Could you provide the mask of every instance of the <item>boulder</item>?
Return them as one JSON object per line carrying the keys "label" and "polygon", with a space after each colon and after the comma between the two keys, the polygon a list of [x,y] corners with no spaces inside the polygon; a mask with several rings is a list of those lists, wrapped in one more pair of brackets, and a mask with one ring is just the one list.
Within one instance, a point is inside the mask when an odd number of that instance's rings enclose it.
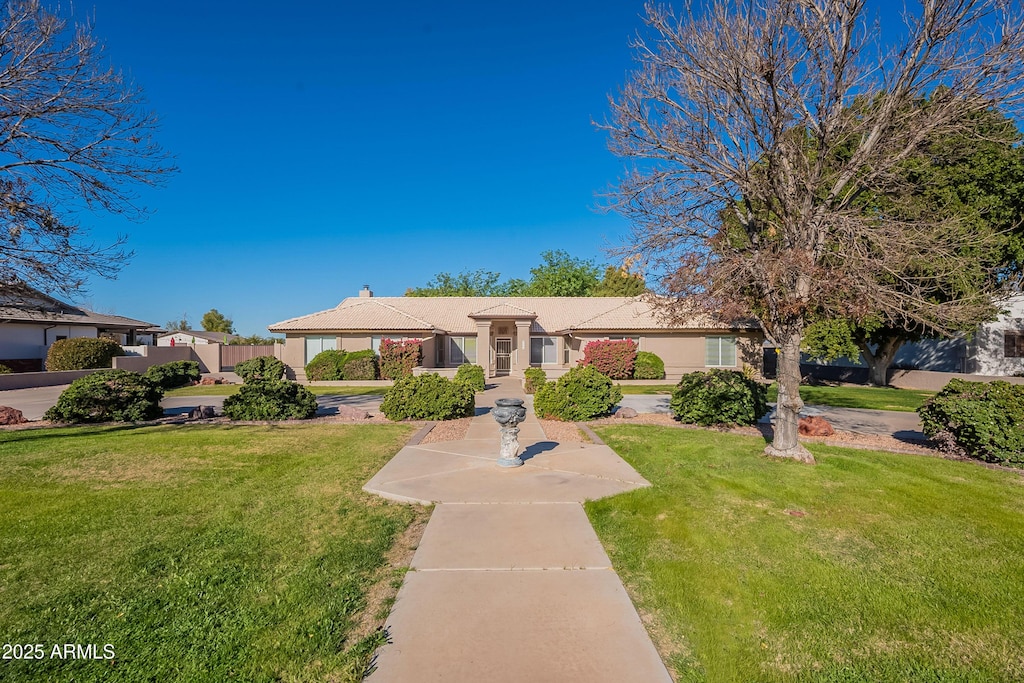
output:
{"label": "boulder", "polygon": [[0,406],[0,425],[11,425],[24,423],[29,421],[23,416],[22,411],[11,407],[4,406]]}
{"label": "boulder", "polygon": [[833,435],[834,431],[830,424],[822,417],[816,415],[811,417],[800,417],[798,427],[799,434],[806,436],[816,436],[820,437]]}
{"label": "boulder", "polygon": [[338,406],[338,415],[344,419],[361,420],[367,419],[370,417],[370,413],[364,409],[343,405]]}
{"label": "boulder", "polygon": [[215,408],[211,406],[196,406],[189,414],[190,419],[205,419],[212,418],[216,416]]}
{"label": "boulder", "polygon": [[620,407],[614,414],[615,418],[628,419],[634,418],[638,416],[638,414],[636,410],[630,407]]}

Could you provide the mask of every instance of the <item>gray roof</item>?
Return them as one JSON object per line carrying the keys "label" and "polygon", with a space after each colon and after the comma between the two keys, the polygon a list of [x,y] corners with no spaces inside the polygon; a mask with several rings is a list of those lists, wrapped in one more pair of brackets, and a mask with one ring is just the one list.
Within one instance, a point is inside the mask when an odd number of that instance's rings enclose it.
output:
{"label": "gray roof", "polygon": [[67,303],[28,287],[13,288],[0,288],[0,321],[26,323],[53,324],[94,327],[108,329],[138,329],[152,327],[153,323],[116,315],[97,313],[84,308]]}
{"label": "gray roof", "polygon": [[159,338],[166,338],[178,334],[204,339],[215,342],[228,342],[240,337],[234,334],[219,332],[213,332],[201,330],[178,330],[176,331],[165,331],[165,333],[159,335]]}

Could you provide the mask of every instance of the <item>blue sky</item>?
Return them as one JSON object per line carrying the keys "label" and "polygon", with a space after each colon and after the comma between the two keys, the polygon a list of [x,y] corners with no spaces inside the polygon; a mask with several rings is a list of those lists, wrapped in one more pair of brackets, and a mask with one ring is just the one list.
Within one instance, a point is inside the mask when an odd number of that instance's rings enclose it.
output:
{"label": "blue sky", "polygon": [[285,10],[280,3],[227,1],[159,3],[93,0],[94,33],[105,42],[111,62],[133,75],[162,121],[159,139],[181,169],[164,188],[143,191],[143,203],[155,212],[142,224],[106,216],[85,217],[98,243],[125,232],[136,255],[113,282],[94,277],[80,302],[93,308],[162,324],[187,313],[194,326],[210,307],[228,315],[242,334],[265,333],[269,323],[330,307],[368,283],[378,295],[399,295],[440,272],[482,268],[525,279],[545,249],[564,249],[575,256],[605,261],[604,248],[620,239],[626,227],[621,218],[596,212],[596,193],[615,181],[623,165],[606,150],[605,136],[590,123],[605,117],[607,96],[624,80],[631,64],[629,39],[641,25],[642,2],[387,3],[307,2]]}

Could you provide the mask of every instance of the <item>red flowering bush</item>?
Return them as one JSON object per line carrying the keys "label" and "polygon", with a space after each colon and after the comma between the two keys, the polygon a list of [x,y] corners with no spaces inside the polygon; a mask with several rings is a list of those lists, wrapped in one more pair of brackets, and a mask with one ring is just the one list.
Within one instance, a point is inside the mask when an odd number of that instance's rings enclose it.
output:
{"label": "red flowering bush", "polygon": [[584,349],[584,357],[579,363],[583,366],[593,366],[596,370],[610,378],[618,380],[632,378],[637,354],[637,344],[631,340],[626,339],[622,340],[614,340],[594,341],[587,344]]}
{"label": "red flowering bush", "polygon": [[380,376],[384,379],[390,379],[395,380],[412,375],[412,369],[422,363],[422,340],[415,340],[397,341],[389,339],[382,339],[379,350],[380,356]]}

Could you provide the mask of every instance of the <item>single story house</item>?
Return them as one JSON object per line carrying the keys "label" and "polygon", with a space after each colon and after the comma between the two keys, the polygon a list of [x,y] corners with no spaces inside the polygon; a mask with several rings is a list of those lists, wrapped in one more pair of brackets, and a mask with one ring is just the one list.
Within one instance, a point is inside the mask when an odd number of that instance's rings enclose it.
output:
{"label": "single story house", "polygon": [[741,370],[747,364],[760,373],[763,332],[755,321],[726,322],[701,314],[682,321],[667,322],[647,299],[620,297],[375,297],[367,287],[356,297],[347,298],[333,308],[269,325],[269,331],[286,334],[282,360],[290,367],[289,377],[305,379],[304,366],[322,350],[378,350],[382,338],[423,340],[423,367],[447,374],[464,362],[483,366],[488,377],[503,375],[521,376],[526,367],[540,367],[547,371],[548,378],[558,377],[579,362],[588,343],[595,340],[632,338],[639,346],[639,350],[653,352],[665,361],[667,378],[677,378],[687,372],[715,367]]}
{"label": "single story house", "polygon": [[74,337],[107,337],[123,345],[137,345],[140,331],[153,327],[151,323],[120,316],[98,313],[67,303],[28,287],[0,288],[0,363],[18,372],[41,371],[50,346],[54,341]]}
{"label": "single story house", "polygon": [[158,335],[156,345],[163,346],[193,345],[198,344],[203,345],[215,343],[228,344],[233,340],[239,338],[238,335],[219,332],[212,332],[200,330],[180,330]]}

